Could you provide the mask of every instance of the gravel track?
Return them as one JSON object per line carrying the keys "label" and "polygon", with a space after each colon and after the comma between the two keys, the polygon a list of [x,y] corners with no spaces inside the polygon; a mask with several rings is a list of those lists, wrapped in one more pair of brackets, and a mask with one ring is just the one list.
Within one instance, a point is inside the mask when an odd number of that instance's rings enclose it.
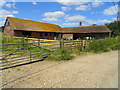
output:
{"label": "gravel track", "polygon": [[53,61],[44,61],[38,62],[31,64],[13,68],[2,71],[2,87],[7,88],[117,88],[118,86],[118,51],[113,51],[109,52],[100,54],[87,53],[79,56],[73,59],[74,60],[57,62]]}

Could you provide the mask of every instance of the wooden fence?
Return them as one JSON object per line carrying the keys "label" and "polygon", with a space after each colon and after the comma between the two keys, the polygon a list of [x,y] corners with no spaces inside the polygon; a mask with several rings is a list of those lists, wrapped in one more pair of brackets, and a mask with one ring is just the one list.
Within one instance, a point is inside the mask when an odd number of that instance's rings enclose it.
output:
{"label": "wooden fence", "polygon": [[75,48],[76,48],[80,50],[81,50],[85,49],[86,45],[86,41],[84,40],[73,40],[71,41],[61,41],[61,42],[63,46],[64,47],[68,48],[70,51]]}
{"label": "wooden fence", "polygon": [[80,48],[78,49],[83,50],[85,47],[86,46],[85,41],[66,41],[62,40],[50,41],[44,41],[36,40],[39,42],[35,42],[21,43],[16,43],[4,44],[0,44],[1,50],[0,48],[0,52],[3,54],[0,56],[0,62],[1,60],[0,66],[0,70],[3,70],[9,68],[18,66],[34,62],[39,61],[49,56],[51,51],[56,50],[54,49],[65,47],[70,50],[72,50],[74,48]]}
{"label": "wooden fence", "polygon": [[[48,39],[39,39],[39,38],[23,38],[23,37],[15,37],[15,39],[20,39],[21,38],[21,39],[28,39],[30,42],[35,42],[38,43],[38,46],[44,46],[44,45],[47,45],[49,47],[49,49],[51,49],[51,50],[54,49],[56,47],[57,48],[57,47],[65,47],[68,48],[69,50],[71,50],[77,47],[80,49],[83,50],[86,47],[89,41],[89,40],[48,40]],[[50,48],[49,46],[51,46]],[[53,46],[53,45],[55,45]],[[43,43],[44,42],[44,43]],[[53,47],[53,48],[52,48]]]}

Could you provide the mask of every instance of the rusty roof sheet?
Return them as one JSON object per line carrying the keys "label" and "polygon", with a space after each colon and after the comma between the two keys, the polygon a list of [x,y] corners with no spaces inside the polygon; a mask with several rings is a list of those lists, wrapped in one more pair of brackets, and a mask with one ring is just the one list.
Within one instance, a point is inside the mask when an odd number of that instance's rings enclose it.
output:
{"label": "rusty roof sheet", "polygon": [[62,28],[62,32],[65,33],[101,33],[112,32],[108,29],[110,28],[108,28],[104,25],[96,25],[94,26],[86,26],[72,27],[68,27]]}
{"label": "rusty roof sheet", "polygon": [[10,23],[11,21],[11,24],[15,30],[20,30],[33,31],[39,31],[52,32],[60,32],[61,31],[61,27],[59,25],[47,23],[34,21],[30,20],[21,19],[10,17],[6,18],[9,19]]}

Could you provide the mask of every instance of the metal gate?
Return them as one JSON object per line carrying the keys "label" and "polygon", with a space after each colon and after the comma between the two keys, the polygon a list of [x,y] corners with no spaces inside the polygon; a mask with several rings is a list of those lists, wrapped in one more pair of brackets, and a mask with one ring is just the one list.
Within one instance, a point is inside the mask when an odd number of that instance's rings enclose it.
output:
{"label": "metal gate", "polygon": [[31,63],[43,60],[44,58],[48,57],[48,56],[50,53],[51,49],[56,48],[58,47],[59,43],[56,44],[56,42],[35,42],[31,43],[16,43],[4,44],[0,44],[1,49],[0,50],[1,53],[0,58],[1,63],[0,64],[0,70],[8,69],[9,68],[18,66],[23,65],[30,63]]}

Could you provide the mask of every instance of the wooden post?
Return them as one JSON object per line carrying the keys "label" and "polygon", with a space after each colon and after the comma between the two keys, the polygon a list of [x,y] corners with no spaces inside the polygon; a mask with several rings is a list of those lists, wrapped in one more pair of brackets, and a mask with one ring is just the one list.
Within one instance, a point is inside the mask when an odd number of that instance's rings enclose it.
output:
{"label": "wooden post", "polygon": [[60,39],[60,49],[62,47],[62,43]]}
{"label": "wooden post", "polygon": [[75,49],[77,47],[77,43],[76,42],[78,41],[74,41]]}
{"label": "wooden post", "polygon": [[23,48],[24,46],[24,37],[22,37],[22,38]]}
{"label": "wooden post", "polygon": [[64,45],[64,40],[61,39],[60,42],[60,47],[61,49]]}
{"label": "wooden post", "polygon": [[85,48],[85,40],[83,40],[82,43],[82,50],[86,49]]}
{"label": "wooden post", "polygon": [[111,31],[109,34],[109,37],[111,37]]}
{"label": "wooden post", "polygon": [[64,41],[62,39],[62,47],[64,47]]}
{"label": "wooden post", "polygon": [[38,46],[40,46],[40,41],[38,37]]}
{"label": "wooden post", "polygon": [[30,63],[31,61],[31,56],[32,58],[31,53],[31,43],[30,45],[30,50],[29,48],[30,56]]}

